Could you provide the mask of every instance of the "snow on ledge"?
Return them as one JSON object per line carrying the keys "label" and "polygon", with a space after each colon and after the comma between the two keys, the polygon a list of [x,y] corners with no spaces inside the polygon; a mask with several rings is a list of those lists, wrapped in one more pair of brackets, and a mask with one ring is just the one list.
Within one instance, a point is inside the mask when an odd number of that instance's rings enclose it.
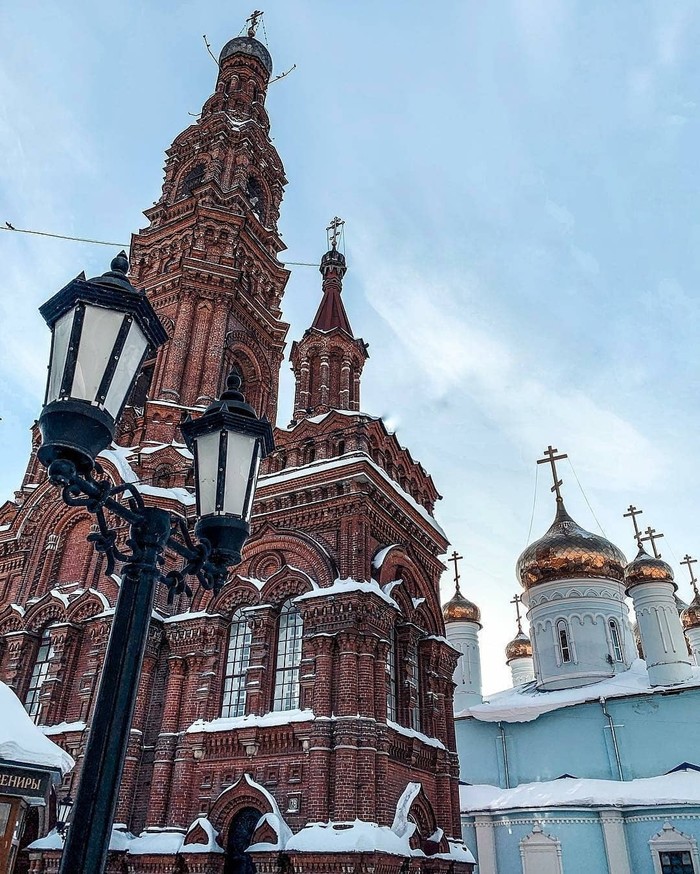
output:
{"label": "snow on ledge", "polygon": [[312,709],[297,710],[272,711],[260,716],[251,714],[239,717],[220,717],[209,721],[201,720],[195,721],[186,729],[186,733],[196,733],[203,732],[208,733],[235,730],[241,728],[278,726],[293,723],[311,721],[315,718]]}
{"label": "snow on ledge", "polygon": [[332,585],[327,587],[321,587],[309,592],[304,593],[293,600],[297,602],[309,599],[324,596],[340,595],[355,591],[375,594],[388,604],[396,609],[399,609],[397,603],[387,594],[382,589],[375,581],[357,581],[350,578],[344,579],[336,579]]}
{"label": "snow on ledge", "polygon": [[145,831],[129,842],[127,851],[131,855],[176,855],[180,850],[184,840],[184,833],[180,830],[174,831],[159,831],[155,832]]}
{"label": "snow on ledge", "polygon": [[[185,836],[181,849],[181,853],[192,853],[196,854],[211,853],[224,853],[225,851],[218,841],[219,833],[214,828],[211,822],[206,817],[200,816],[191,824]],[[191,833],[196,831],[197,827],[201,829],[206,837],[206,842],[202,843],[198,842],[186,843],[188,837]]]}
{"label": "snow on ledge", "polygon": [[54,725],[39,725],[38,727],[46,737],[70,732],[82,732],[86,730],[86,723],[82,720],[69,723],[65,721]]}
{"label": "snow on ledge", "polygon": [[447,749],[439,739],[425,735],[423,733],[410,728],[406,727],[387,719],[387,726],[398,733],[410,738],[414,738],[430,746],[440,749]]}
{"label": "snow on ledge", "polygon": [[646,665],[642,659],[635,659],[629,669],[605,680],[576,688],[553,691],[538,691],[533,681],[489,696],[487,700],[455,714],[456,717],[472,717],[481,721],[492,722],[502,721],[512,723],[531,721],[546,713],[565,707],[606,698],[624,697],[637,694],[649,695],[654,693],[700,686],[700,667],[693,666],[691,678],[681,683],[670,686],[650,686]]}
{"label": "snow on ledge", "polygon": [[478,812],[498,812],[517,809],[534,809],[554,807],[628,807],[651,806],[657,807],[700,805],[700,772],[691,769],[654,777],[623,781],[582,778],[561,778],[556,780],[522,784],[510,790],[484,784],[460,786],[460,806],[462,813],[471,814]]}

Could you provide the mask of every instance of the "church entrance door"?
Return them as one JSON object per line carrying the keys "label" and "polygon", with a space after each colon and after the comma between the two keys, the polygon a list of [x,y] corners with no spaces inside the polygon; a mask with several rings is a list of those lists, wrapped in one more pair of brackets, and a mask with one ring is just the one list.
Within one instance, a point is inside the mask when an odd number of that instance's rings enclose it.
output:
{"label": "church entrance door", "polygon": [[252,807],[245,807],[237,813],[233,819],[229,828],[226,846],[226,858],[224,874],[255,874],[256,869],[250,856],[246,851],[251,842],[252,836],[256,826],[262,815],[260,811]]}

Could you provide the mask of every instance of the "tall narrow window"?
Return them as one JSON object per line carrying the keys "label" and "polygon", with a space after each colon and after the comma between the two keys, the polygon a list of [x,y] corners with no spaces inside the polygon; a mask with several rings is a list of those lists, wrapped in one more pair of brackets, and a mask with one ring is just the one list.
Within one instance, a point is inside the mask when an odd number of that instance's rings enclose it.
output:
{"label": "tall narrow window", "polygon": [[694,874],[694,868],[690,852],[660,852],[659,857],[662,874]]}
{"label": "tall narrow window", "polygon": [[623,657],[621,641],[618,623],[615,619],[610,619],[609,624],[611,642],[614,660],[619,662],[623,661]]}
{"label": "tall narrow window", "polygon": [[273,711],[285,711],[295,709],[299,706],[299,671],[301,659],[303,626],[303,621],[301,615],[290,599],[284,603],[280,612],[278,634],[275,685]]}
{"label": "tall narrow window", "polygon": [[559,620],[556,625],[556,630],[559,647],[561,662],[564,663],[572,662],[571,649],[568,628],[566,622],[563,620]]}
{"label": "tall narrow window", "polygon": [[421,730],[421,722],[420,703],[421,693],[420,670],[420,663],[417,648],[416,646],[413,651],[414,674],[415,694],[415,702],[411,712],[411,728],[416,731]]}
{"label": "tall narrow window", "polygon": [[395,722],[397,719],[397,688],[396,665],[397,660],[396,655],[396,635],[393,628],[390,633],[390,644],[387,652],[386,671],[386,697],[387,719]]}
{"label": "tall narrow window", "polygon": [[250,659],[250,650],[251,636],[249,627],[241,609],[233,613],[229,634],[226,665],[224,679],[221,716],[226,717],[244,716],[245,712],[246,692],[245,686],[246,674]]}
{"label": "tall narrow window", "polygon": [[37,723],[40,715],[40,700],[41,690],[47,678],[50,664],[54,652],[50,632],[52,626],[47,626],[43,632],[33,669],[24,705],[30,717]]}

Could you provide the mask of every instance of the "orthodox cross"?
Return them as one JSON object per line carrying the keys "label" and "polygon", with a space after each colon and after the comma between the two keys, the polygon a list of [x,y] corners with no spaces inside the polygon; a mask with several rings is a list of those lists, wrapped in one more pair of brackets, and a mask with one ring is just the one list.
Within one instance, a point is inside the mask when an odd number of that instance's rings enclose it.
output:
{"label": "orthodox cross", "polygon": [[449,561],[454,562],[454,579],[457,593],[460,593],[460,589],[459,582],[460,576],[458,572],[458,561],[463,559],[463,557],[457,553],[456,549],[450,557]]}
{"label": "orthodox cross", "polygon": [[246,21],[248,25],[247,36],[251,38],[255,37],[257,29],[259,25],[263,12],[259,10],[255,10]]}
{"label": "orthodox cross", "polygon": [[521,597],[516,593],[513,599],[508,603],[514,604],[516,609],[518,631],[519,635],[523,633],[521,621],[520,609],[520,605],[522,601]]}
{"label": "orthodox cross", "polygon": [[679,562],[687,566],[691,579],[691,585],[693,589],[697,598],[698,594],[697,582],[691,565],[699,560],[691,558],[688,554],[686,554],[683,561]]}
{"label": "orthodox cross", "polygon": [[655,558],[660,559],[661,555],[657,549],[655,541],[665,536],[664,535],[656,533],[655,529],[648,527],[645,531],[646,537],[640,537],[638,542],[650,541]]}
{"label": "orthodox cross", "polygon": [[633,525],[638,548],[642,549],[641,537],[641,533],[636,520],[636,515],[641,515],[643,511],[637,509],[634,505],[630,505],[627,512],[623,514],[623,517],[630,517]]}
{"label": "orthodox cross", "polygon": [[340,236],[341,230],[345,222],[336,215],[331,221],[327,229],[327,234],[328,244],[332,249],[336,249],[338,240]]}
{"label": "orthodox cross", "polygon": [[537,460],[537,464],[550,463],[551,467],[554,484],[551,488],[551,491],[556,493],[556,499],[559,504],[563,501],[560,491],[560,487],[564,481],[558,479],[556,465],[556,461],[568,458],[568,455],[564,453],[557,455],[558,450],[550,445],[543,453],[545,458]]}

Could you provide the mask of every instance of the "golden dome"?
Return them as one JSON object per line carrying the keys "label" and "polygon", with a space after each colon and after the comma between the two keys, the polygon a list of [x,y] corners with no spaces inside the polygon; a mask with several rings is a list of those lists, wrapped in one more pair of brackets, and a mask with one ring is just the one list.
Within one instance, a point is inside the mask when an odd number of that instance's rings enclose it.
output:
{"label": "golden dome", "polygon": [[480,610],[477,606],[462,595],[458,585],[455,594],[443,607],[443,615],[445,623],[463,621],[470,621],[480,624],[481,618]]}
{"label": "golden dome", "polygon": [[641,547],[636,558],[626,566],[624,573],[626,586],[628,590],[637,585],[650,582],[667,582],[673,584],[675,592],[674,576],[671,567],[661,559],[649,556]]}
{"label": "golden dome", "polygon": [[562,501],[558,499],[555,520],[544,536],[527,547],[518,559],[516,570],[522,586],[527,589],[540,583],[560,579],[583,577],[601,578],[623,581],[626,557],[619,548],[603,537],[589,532],[582,528],[568,515]]}
{"label": "golden dome", "polygon": [[513,660],[521,658],[532,657],[532,645],[528,636],[521,630],[520,630],[514,639],[508,643],[505,649],[506,659],[507,663]]}
{"label": "golden dome", "polygon": [[681,615],[681,619],[684,630],[700,628],[700,596],[697,591],[689,606],[685,609]]}

